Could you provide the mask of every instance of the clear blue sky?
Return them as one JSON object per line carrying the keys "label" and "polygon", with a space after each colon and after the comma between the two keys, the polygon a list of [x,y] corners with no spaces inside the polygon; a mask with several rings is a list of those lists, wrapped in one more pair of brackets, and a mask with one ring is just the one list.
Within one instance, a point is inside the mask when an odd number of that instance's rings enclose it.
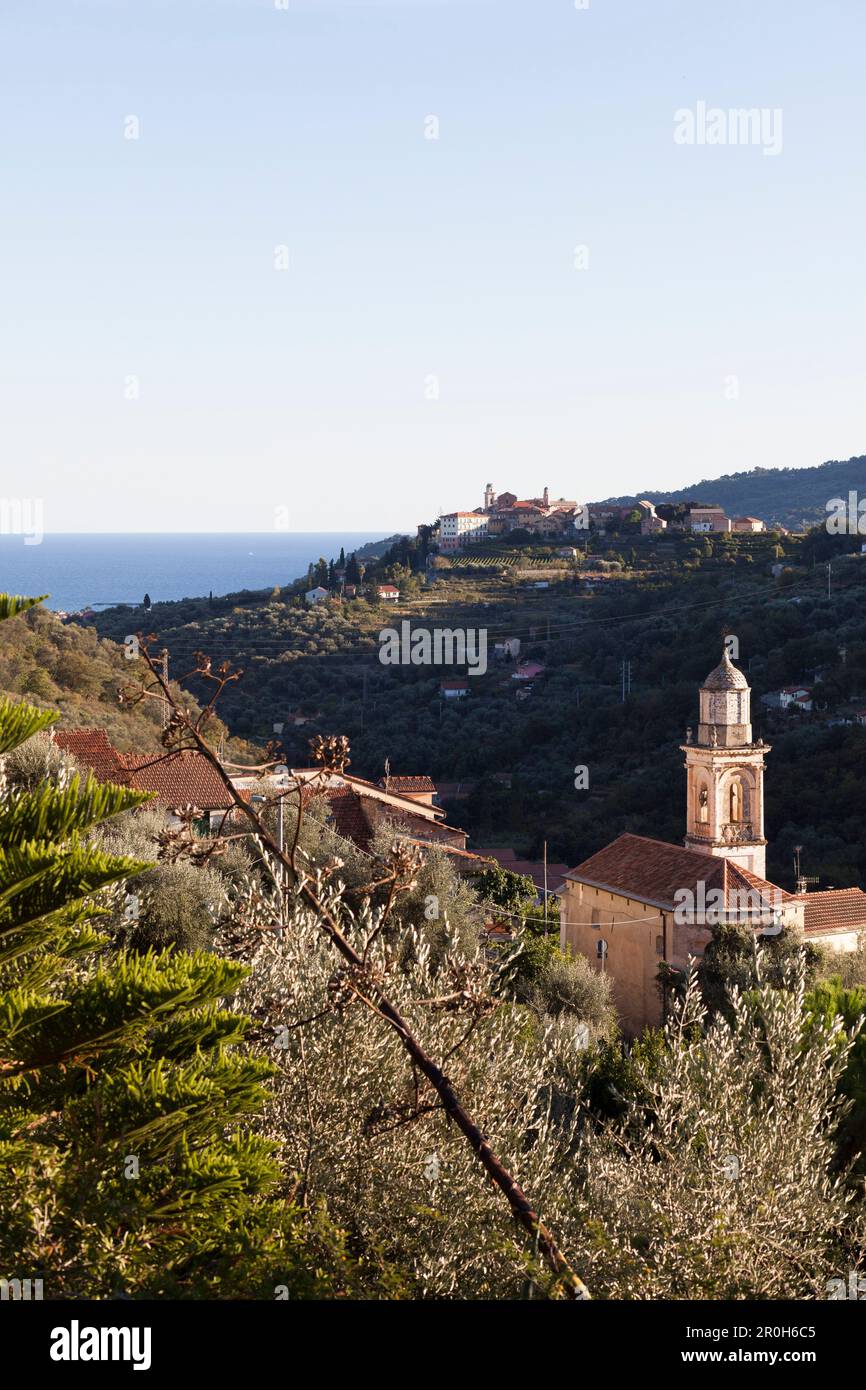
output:
{"label": "clear blue sky", "polygon": [[[406,529],[444,509],[476,507],[488,479],[497,490],[594,498],[760,466],[806,465],[865,451],[864,248],[866,244],[866,4],[859,0],[592,0],[583,12],[567,0],[287,0],[86,0],[3,0],[0,16],[3,241],[0,370],[5,495],[43,497],[46,530],[271,530],[278,507],[290,529]],[[768,157],[760,146],[676,145],[674,111],[707,106],[782,109],[783,151]],[[274,247],[289,246],[289,271],[274,269]],[[575,246],[588,246],[589,269],[574,270]],[[140,120],[140,139],[124,139],[126,117]],[[425,140],[425,119],[438,117],[439,140]]]}

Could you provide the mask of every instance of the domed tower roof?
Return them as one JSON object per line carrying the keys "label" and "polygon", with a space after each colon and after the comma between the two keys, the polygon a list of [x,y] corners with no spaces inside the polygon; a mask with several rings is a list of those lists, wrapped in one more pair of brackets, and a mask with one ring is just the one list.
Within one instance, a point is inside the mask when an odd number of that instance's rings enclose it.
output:
{"label": "domed tower roof", "polygon": [[708,675],[701,688],[707,691],[745,690],[749,688],[746,678],[731,662],[726,647],[721,661],[717,667]]}

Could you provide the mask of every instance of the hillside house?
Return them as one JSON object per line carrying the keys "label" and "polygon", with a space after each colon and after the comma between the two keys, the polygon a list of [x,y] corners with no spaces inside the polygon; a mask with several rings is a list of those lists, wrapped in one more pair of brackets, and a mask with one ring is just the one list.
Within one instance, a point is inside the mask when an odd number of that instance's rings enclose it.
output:
{"label": "hillside house", "polygon": [[388,584],[377,586],[377,597],[381,600],[387,602],[397,602],[400,597],[400,589],[393,585]]}
{"label": "hillside house", "polygon": [[733,525],[720,506],[691,506],[688,513],[688,528],[695,533],[726,533],[731,531]]}
{"label": "hillside house", "polygon": [[134,790],[153,793],[157,806],[163,810],[170,825],[181,824],[177,813],[190,805],[202,812],[196,826],[204,833],[217,833],[234,807],[233,798],[216,770],[201,754],[193,750],[168,753],[134,754],[121,752],[112,745],[105,730],[100,727],[54,731],[54,741],[58,747],[70,754],[83,769],[92,771],[97,781],[126,786]]}
{"label": "hillside house", "polygon": [[792,685],[767,694],[761,697],[761,703],[770,708],[788,711],[811,712],[813,705],[811,688],[800,685]]}
{"label": "hillside house", "polygon": [[329,591],[321,586],[317,586],[305,593],[305,600],[307,604],[314,605],[328,599],[329,595]]}
{"label": "hillside house", "polygon": [[440,683],[440,693],[442,698],[448,700],[452,700],[465,698],[470,692],[470,685],[468,680],[447,680]]}
{"label": "hillside house", "polygon": [[[373,783],[347,773],[326,772],[317,768],[291,768],[280,778],[264,778],[276,785],[301,786],[305,807],[317,802],[326,808],[329,825],[338,835],[366,855],[370,854],[376,832],[382,827],[422,851],[434,846],[443,849],[460,876],[471,876],[490,866],[490,859],[466,850],[467,832],[446,822],[444,809],[424,799],[435,794],[435,786],[428,777],[388,777],[388,786]],[[263,779],[251,775],[233,777],[233,783],[242,792]],[[394,782],[414,788],[407,796],[394,789]],[[288,805],[295,804],[290,793]]]}
{"label": "hillside house", "polygon": [[395,775],[388,773],[385,777],[379,780],[379,785],[383,790],[396,794],[421,805],[434,806],[438,798],[436,786],[429,776]]}
{"label": "hillside house", "polygon": [[488,518],[481,510],[473,512],[459,511],[442,515],[439,520],[439,548],[442,553],[448,553],[460,550],[465,543],[488,538]]}

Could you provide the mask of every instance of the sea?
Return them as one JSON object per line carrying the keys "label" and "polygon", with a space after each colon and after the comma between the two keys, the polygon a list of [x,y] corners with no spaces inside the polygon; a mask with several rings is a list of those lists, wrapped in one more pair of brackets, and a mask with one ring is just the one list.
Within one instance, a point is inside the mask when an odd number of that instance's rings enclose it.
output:
{"label": "sea", "polygon": [[78,534],[46,533],[37,544],[27,544],[25,535],[0,534],[0,592],[32,596],[47,594],[46,607],[71,612],[123,603],[140,604],[146,592],[155,602],[239,592],[286,584],[305,575],[311,561],[337,559],[342,546],[347,555],[365,544],[385,539],[387,532],[282,532],[263,533],[104,533]]}

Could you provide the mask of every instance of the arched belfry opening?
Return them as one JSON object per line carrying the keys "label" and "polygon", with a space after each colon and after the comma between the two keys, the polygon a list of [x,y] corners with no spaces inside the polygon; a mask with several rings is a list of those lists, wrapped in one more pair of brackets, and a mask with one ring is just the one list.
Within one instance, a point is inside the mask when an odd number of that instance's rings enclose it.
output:
{"label": "arched belfry opening", "polygon": [[763,772],[768,746],[753,737],[750,707],[751,692],[745,676],[733,665],[726,649],[719,664],[701,685],[699,697],[699,721],[696,738],[690,729],[683,747],[688,783],[685,845],[731,859],[763,878],[765,874],[766,843],[763,826]]}

